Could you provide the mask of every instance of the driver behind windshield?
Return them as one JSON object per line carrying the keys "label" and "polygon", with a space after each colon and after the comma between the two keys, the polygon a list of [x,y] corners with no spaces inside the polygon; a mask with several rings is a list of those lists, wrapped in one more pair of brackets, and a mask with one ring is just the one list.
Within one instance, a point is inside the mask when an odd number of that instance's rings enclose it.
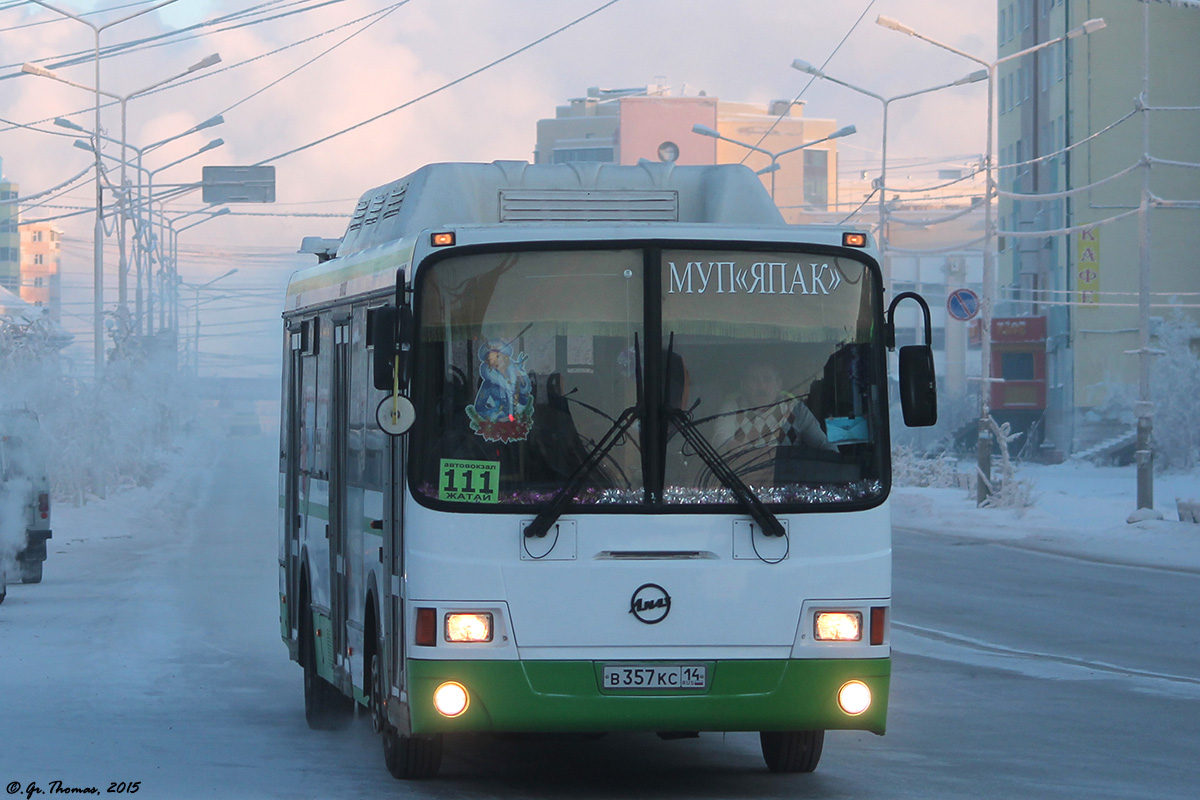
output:
{"label": "driver behind windshield", "polygon": [[782,445],[799,445],[835,452],[839,449],[829,442],[818,421],[805,404],[793,394],[785,391],[777,368],[770,363],[758,362],[750,365],[745,371],[738,391],[724,401],[715,424],[714,443],[721,451],[738,451],[747,448],[761,448]]}

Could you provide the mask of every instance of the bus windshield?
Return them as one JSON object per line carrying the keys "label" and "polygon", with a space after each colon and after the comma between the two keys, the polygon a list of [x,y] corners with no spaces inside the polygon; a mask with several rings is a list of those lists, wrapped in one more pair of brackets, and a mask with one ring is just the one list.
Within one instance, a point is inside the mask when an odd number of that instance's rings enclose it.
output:
{"label": "bus windshield", "polygon": [[835,504],[859,507],[883,500],[886,479],[886,396],[878,271],[848,251],[638,248],[531,250],[451,255],[420,270],[416,291],[418,330],[413,392],[420,422],[412,435],[410,471],[412,489],[425,502],[465,504],[463,510],[543,506],[570,484],[573,504],[595,509],[687,505],[728,511],[739,503],[733,474],[764,503],[783,511]]}

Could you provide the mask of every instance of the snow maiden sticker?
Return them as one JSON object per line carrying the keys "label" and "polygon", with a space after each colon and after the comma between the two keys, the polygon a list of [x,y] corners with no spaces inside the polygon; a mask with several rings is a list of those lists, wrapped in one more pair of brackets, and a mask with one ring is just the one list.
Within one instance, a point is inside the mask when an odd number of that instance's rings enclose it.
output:
{"label": "snow maiden sticker", "polygon": [[521,353],[514,357],[511,344],[498,340],[490,340],[478,349],[481,382],[474,403],[466,408],[472,430],[486,441],[510,443],[525,440],[533,426],[533,404],[530,380],[525,367],[527,354]]}

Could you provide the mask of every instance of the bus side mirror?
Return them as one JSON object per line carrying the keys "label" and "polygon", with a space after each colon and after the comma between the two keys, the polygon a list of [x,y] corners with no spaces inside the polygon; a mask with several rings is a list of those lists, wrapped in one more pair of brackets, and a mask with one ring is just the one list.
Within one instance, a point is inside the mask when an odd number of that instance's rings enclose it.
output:
{"label": "bus side mirror", "polygon": [[899,348],[899,391],[902,411],[905,424],[909,427],[928,427],[937,423],[937,412],[936,382],[932,349],[929,345],[910,345]]}
{"label": "bus side mirror", "polygon": [[409,358],[411,351],[413,328],[411,307],[403,305],[398,308],[393,306],[383,306],[372,310],[371,336],[373,345],[373,384],[377,390],[391,391],[396,385],[402,388],[407,385]]}
{"label": "bus side mirror", "polygon": [[897,306],[903,300],[910,299],[918,303],[923,313],[925,344],[904,346],[899,349],[899,391],[904,422],[909,427],[928,427],[937,423],[936,378],[931,344],[932,340],[931,315],[926,301],[919,295],[913,292],[902,292],[895,297],[887,310],[885,332],[887,348],[895,349],[895,332],[894,313]]}

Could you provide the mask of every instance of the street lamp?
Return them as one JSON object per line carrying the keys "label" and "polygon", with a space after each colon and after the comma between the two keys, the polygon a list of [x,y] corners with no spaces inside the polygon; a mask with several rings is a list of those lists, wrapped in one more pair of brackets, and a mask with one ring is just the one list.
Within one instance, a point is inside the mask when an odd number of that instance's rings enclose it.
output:
{"label": "street lamp", "polygon": [[1105,27],[1104,19],[1090,19],[1064,35],[1045,41],[990,62],[928,37],[891,18],[879,16],[876,21],[881,26],[922,40],[937,47],[979,64],[987,70],[987,136],[985,156],[986,187],[985,192],[985,221],[982,294],[980,305],[981,358],[979,435],[977,447],[977,505],[983,505],[990,493],[989,488],[992,447],[990,423],[991,361],[991,328],[995,273],[993,202],[996,190],[993,180],[994,99],[996,71],[999,65],[1017,59],[1067,40],[1099,31]]}
{"label": "street lamp", "polygon": [[[217,277],[203,284],[191,284],[177,280],[177,286],[185,286],[195,291],[195,326],[193,356],[194,377],[198,377],[199,371],[199,355],[200,321],[199,313],[200,301],[200,291],[211,286],[217,282],[238,272],[238,268],[234,268]],[[178,233],[229,212],[229,209],[225,208],[204,218],[175,231],[176,237]]]}
{"label": "street lamp", "polygon": [[[134,206],[140,221],[142,205],[146,206],[146,226],[142,231],[148,236],[153,228],[153,177],[159,172],[223,145],[225,140],[218,138],[210,141],[194,152],[152,170],[142,166],[141,161],[142,155],[148,150],[162,142],[144,148],[128,147],[138,153],[138,162],[135,166],[138,172],[139,199]],[[139,246],[135,247],[138,266],[136,294],[136,317],[140,328],[142,316],[142,267],[140,255],[143,249]],[[153,285],[148,276],[147,281],[147,333],[153,333]],[[140,196],[141,175],[144,171],[147,177],[146,197],[144,203]],[[76,139],[73,145],[91,152],[92,146],[80,139]],[[188,133],[217,124],[211,119],[184,133]],[[201,184],[187,184],[186,187],[193,189]],[[122,190],[122,195],[128,195],[128,186]],[[104,155],[111,160],[118,160],[116,156]],[[77,127],[71,122],[63,127]],[[169,141],[184,134],[163,141]],[[136,236],[135,245],[139,243]]]}
{"label": "street lamp", "polygon": [[[127,105],[129,100],[158,88],[173,81],[220,62],[219,54],[211,54],[182,72],[125,95],[119,95],[96,88],[89,87],[64,78],[52,71],[28,62],[22,65],[22,72],[52,79],[56,81],[115,99],[120,105],[121,130],[119,142],[121,146],[120,167],[120,184],[122,191],[119,201],[118,249],[119,253],[118,276],[118,294],[119,318],[123,327],[129,327],[127,303],[128,262],[126,252],[126,226],[128,215],[128,200],[126,168],[128,144],[127,139]],[[98,125],[95,134],[100,135]]]}
{"label": "street lamp", "polygon": [[[189,135],[224,123],[223,115],[218,114],[203,121],[182,132],[151,143],[140,148],[126,143],[128,148],[137,154],[137,162],[134,166],[138,175],[137,195],[138,199],[133,208],[135,218],[139,221],[141,230],[135,235],[133,257],[137,274],[135,297],[135,319],[142,320],[142,299],[143,257],[147,250],[141,243],[141,239],[144,235],[148,238],[153,226],[153,207],[151,199],[142,200],[142,172],[149,172],[143,165],[143,159],[146,154],[166,144]],[[91,132],[71,120],[58,116],[52,121],[57,126],[94,136]],[[94,148],[80,140],[76,140],[73,145],[91,152]],[[100,139],[120,144],[120,140],[100,134]],[[147,318],[147,333],[152,333],[152,315]],[[142,222],[142,211],[145,207],[145,222]],[[204,148],[209,149],[217,145],[211,143]]]}
{"label": "street lamp", "polygon": [[[102,167],[97,140],[95,160],[95,183],[96,205],[94,228],[94,296],[93,307],[94,329],[94,374],[97,381],[102,377],[104,366],[103,285],[103,206]],[[95,85],[94,126],[97,135],[101,129],[100,78],[100,37],[104,30],[161,8],[178,0],[167,0],[101,25],[97,25],[84,18],[40,0],[31,0],[36,4],[89,27],[94,32],[94,79]]]}
{"label": "street lamp", "polygon": [[751,150],[765,154],[771,159],[771,165],[756,172],[760,175],[771,173],[771,195],[773,202],[775,198],[775,174],[779,169],[777,162],[780,157],[787,154],[835,139],[850,135],[857,131],[854,125],[845,126],[827,136],[793,147],[774,153],[764,148],[727,137],[710,127],[700,124],[695,124],[692,129],[693,133],[729,142]]}
{"label": "street lamp", "polygon": [[883,260],[885,282],[891,280],[890,257],[887,247],[886,230],[886,171],[888,115],[889,107],[892,102],[934,92],[943,89],[982,81],[988,79],[988,71],[981,69],[954,81],[923,89],[886,98],[878,94],[843,80],[828,75],[818,68],[801,59],[794,59],[791,65],[794,69],[824,80],[837,84],[881,102],[882,106],[881,163],[879,179],[872,186],[879,192],[878,207],[878,233],[879,247]]}

